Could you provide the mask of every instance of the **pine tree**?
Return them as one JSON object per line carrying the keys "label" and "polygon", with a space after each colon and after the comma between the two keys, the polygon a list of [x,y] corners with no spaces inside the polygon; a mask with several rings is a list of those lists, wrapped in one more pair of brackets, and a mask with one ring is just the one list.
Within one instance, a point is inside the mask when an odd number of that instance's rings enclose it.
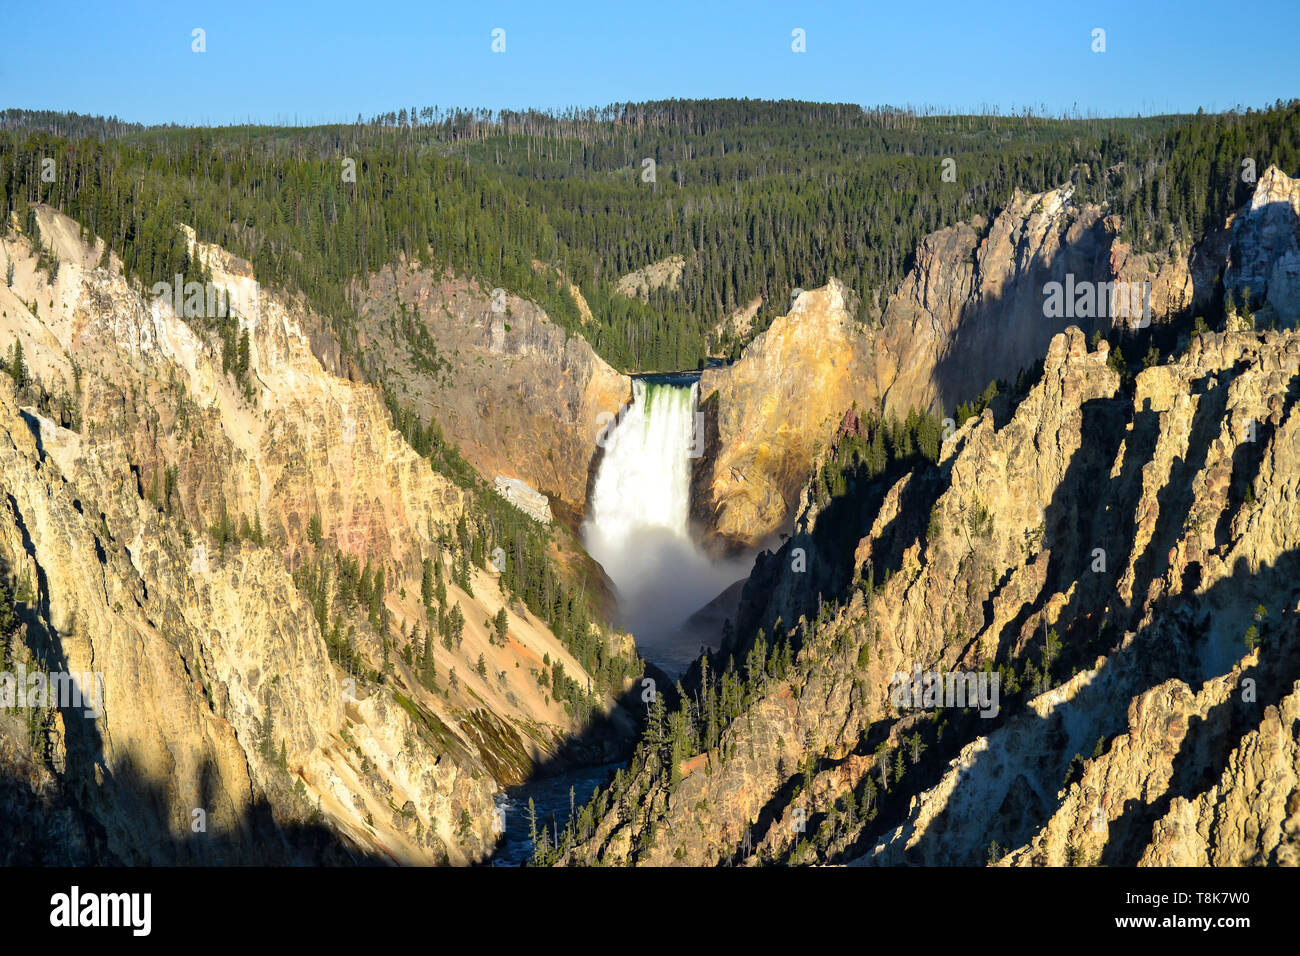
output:
{"label": "pine tree", "polygon": [[433,560],[427,557],[423,559],[422,567],[421,596],[422,602],[427,611],[431,610],[435,594],[434,585]]}
{"label": "pine tree", "polygon": [[446,584],[444,579],[441,552],[434,556],[435,588],[435,593],[439,606],[445,608],[447,604],[447,595]]}
{"label": "pine tree", "polygon": [[272,709],[268,704],[260,730],[259,750],[262,756],[269,761],[275,758],[274,737],[274,725]]}
{"label": "pine tree", "polygon": [[449,627],[451,637],[458,649],[460,647],[463,639],[463,632],[466,621],[464,614],[458,602],[452,606],[449,619]]}
{"label": "pine tree", "polygon": [[662,695],[655,693],[647,706],[647,718],[645,740],[650,752],[660,760],[665,759],[662,751],[665,741],[664,712],[664,705]]}
{"label": "pine tree", "polygon": [[875,804],[878,792],[874,779],[868,775],[863,786],[863,793],[860,806],[860,814],[863,819],[869,821],[875,817]]}
{"label": "pine tree", "polygon": [[18,624],[18,619],[15,609],[13,593],[6,581],[0,578],[0,641],[6,638],[14,632]]}
{"label": "pine tree", "polygon": [[248,329],[244,329],[238,338],[238,352],[236,374],[237,379],[241,384],[248,385],[249,377],[251,362],[251,351],[250,334]]}
{"label": "pine tree", "polygon": [[436,680],[436,663],[434,655],[434,640],[431,632],[426,628],[423,646],[423,656],[420,671],[422,681],[430,690],[434,689]]}
{"label": "pine tree", "polygon": [[1055,629],[1049,629],[1046,635],[1043,656],[1043,676],[1050,684],[1052,668],[1061,654],[1061,641]]}
{"label": "pine tree", "polygon": [[25,361],[24,351],[20,340],[15,339],[12,349],[7,371],[13,380],[16,389],[25,388],[30,382],[29,371]]}

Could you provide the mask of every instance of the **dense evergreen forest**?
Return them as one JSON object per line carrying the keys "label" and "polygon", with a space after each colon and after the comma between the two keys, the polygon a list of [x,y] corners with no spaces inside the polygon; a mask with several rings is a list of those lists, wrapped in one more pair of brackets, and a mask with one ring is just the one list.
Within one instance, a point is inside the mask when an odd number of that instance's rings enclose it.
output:
{"label": "dense evergreen forest", "polygon": [[[756,331],[786,309],[793,288],[818,286],[835,274],[860,294],[860,320],[871,323],[908,268],[918,240],[929,231],[1003,207],[1015,190],[1038,191],[1076,179],[1079,200],[1107,201],[1123,218],[1124,237],[1146,251],[1194,241],[1247,197],[1252,187],[1241,177],[1243,157],[1295,172],[1300,159],[1300,100],[1245,113],[1110,119],[1046,118],[1032,115],[934,116],[841,104],[723,100],[644,103],[556,113],[453,110],[412,106],[348,125],[304,128],[144,128],[114,120],[9,109],[0,115],[0,205],[24,222],[29,203],[49,202],[104,238],[143,284],[190,271],[177,222],[251,260],[262,280],[301,293],[330,319],[346,346],[356,341],[349,285],[405,253],[532,298],[569,331],[579,327],[578,306],[535,261],[561,269],[582,291],[597,319],[583,333],[610,363],[629,372],[695,367],[709,349],[735,351],[743,342],[710,340],[722,316],[762,296]],[[673,254],[687,260],[678,288],[654,290],[646,303],[615,291],[619,276]]]}

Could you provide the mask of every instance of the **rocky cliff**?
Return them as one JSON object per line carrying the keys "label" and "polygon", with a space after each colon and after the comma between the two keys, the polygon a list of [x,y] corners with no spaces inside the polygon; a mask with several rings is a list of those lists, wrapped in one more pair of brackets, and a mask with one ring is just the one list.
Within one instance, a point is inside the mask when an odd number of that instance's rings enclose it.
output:
{"label": "rocky cliff", "polygon": [[605,420],[601,413],[616,414],[631,397],[631,381],[604,362],[580,336],[566,334],[535,304],[504,293],[497,296],[469,281],[438,275],[409,264],[372,276],[363,298],[361,346],[387,380],[396,383],[400,403],[409,404],[424,421],[433,418],[487,481],[498,475],[520,479],[558,501],[558,510],[570,518],[583,514],[592,466]]}
{"label": "rocky cliff", "polygon": [[1259,324],[1293,327],[1300,321],[1300,180],[1290,178],[1271,165],[1261,177],[1248,205],[1234,217],[1230,225],[1231,239],[1224,285],[1242,299],[1248,296],[1256,302]]}
{"label": "rocky cliff", "polygon": [[979,393],[990,380],[1014,376],[1015,370],[1030,366],[1043,355],[1052,336],[1071,323],[1091,331],[1092,321],[1045,318],[1043,287],[1049,281],[1063,281],[1068,272],[1081,279],[1099,277],[1107,261],[1109,234],[1102,209],[1092,206],[1075,207],[1072,188],[1068,186],[1042,194],[1016,197],[990,224],[979,218],[927,236],[916,251],[916,265],[885,305],[875,373],[888,410],[901,414],[942,402],[948,408]]}
{"label": "rocky cliff", "polygon": [[823,288],[801,293],[788,314],[777,319],[747,347],[739,361],[725,368],[704,370],[699,383],[700,408],[705,417],[705,448],[692,473],[692,504],[706,546],[715,551],[757,546],[787,526],[813,459],[826,445],[846,408],[863,397],[871,379],[870,339],[852,318],[851,292],[835,279]]}
{"label": "rocky cliff", "polygon": [[[1300,333],[1216,333],[1195,337],[1183,354],[1125,380],[1112,368],[1106,344],[1090,351],[1081,330],[1071,329],[1050,341],[1041,378],[1015,406],[986,410],[945,440],[939,462],[898,479],[856,530],[853,579],[839,594],[767,633],[789,651],[752,637],[723,652],[703,679],[699,705],[669,719],[660,745],[651,734],[629,771],[586,812],[562,856],[569,862],[714,864],[836,862],[879,864],[1287,862],[1296,860],[1300,793],[1295,767],[1296,687],[1300,674],[1300,408]],[[808,508],[785,545],[761,565],[745,601],[783,603],[807,588],[819,562],[839,559],[818,547],[817,524],[841,515]],[[919,674],[996,676],[1000,692],[989,709],[963,700],[897,698],[898,676]]]}
{"label": "rocky cliff", "polygon": [[[1104,333],[1216,312],[1224,286],[1240,291],[1248,286],[1264,306],[1260,323],[1292,324],[1300,307],[1297,184],[1272,166],[1262,176],[1251,203],[1229,223],[1193,244],[1139,255],[1117,239],[1118,224],[1101,205],[1076,203],[1071,184],[1039,194],[1018,195],[989,222],[981,217],[932,233],[917,246],[913,268],[886,302],[878,327],[860,329],[842,305],[853,294],[836,281],[808,294],[748,346],[734,366],[706,372],[700,382],[713,450],[695,474],[694,501],[697,517],[714,548],[751,547],[791,525],[802,481],[831,438],[835,424],[852,403],[903,419],[911,409],[947,410],[974,399],[993,380],[1013,381],[1042,358],[1052,337],[1071,326]],[[1090,288],[1091,303],[1067,296],[1059,311],[1047,307],[1051,283],[1070,289]],[[1113,300],[1118,289],[1129,294],[1129,315]],[[1099,304],[1104,289],[1108,308]]]}
{"label": "rocky cliff", "polygon": [[686,264],[685,257],[674,255],[653,263],[620,277],[616,285],[617,291],[626,296],[648,299],[649,293],[660,288],[677,289]]}
{"label": "rocky cliff", "polygon": [[[5,644],[9,668],[99,674],[105,692],[103,713],[91,718],[71,709],[7,710],[0,725],[7,760],[0,809],[21,821],[9,857],[32,862],[472,861],[487,854],[495,840],[493,798],[579,727],[537,677],[555,662],[581,682],[589,675],[540,620],[502,593],[488,568],[467,568],[474,594],[450,580],[459,560],[451,531],[470,504],[462,491],[404,442],[374,389],[332,374],[318,360],[320,321],[298,302],[260,288],[246,264],[191,238],[191,253],[238,306],[239,355],[228,353],[200,322],[176,317],[173,298],[141,294],[67,219],[39,208],[40,239],[58,265],[41,270],[32,236],[8,234],[0,268],[14,270],[13,288],[0,288],[0,340],[22,342],[33,382],[0,381],[0,563],[17,592],[20,629]],[[420,584],[428,561],[444,569],[448,602],[465,617],[458,641],[435,646]],[[428,642],[437,681],[419,680],[414,665]],[[348,568],[362,569],[368,601],[345,589]],[[492,640],[488,620],[506,609],[506,640]],[[48,806],[48,823],[38,823],[32,806]]]}

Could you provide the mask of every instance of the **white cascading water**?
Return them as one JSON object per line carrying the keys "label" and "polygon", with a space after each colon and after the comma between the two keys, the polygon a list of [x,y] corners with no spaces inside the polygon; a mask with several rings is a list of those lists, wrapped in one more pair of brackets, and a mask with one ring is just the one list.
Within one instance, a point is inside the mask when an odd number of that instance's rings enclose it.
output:
{"label": "white cascading water", "polygon": [[647,383],[639,379],[633,381],[633,401],[606,440],[605,454],[594,485],[589,516],[589,534],[593,543],[606,553],[623,548],[631,535],[644,528],[664,528],[680,537],[686,537],[689,505],[690,455],[692,450],[697,385],[686,388]]}
{"label": "white cascading water", "polygon": [[699,650],[698,638],[681,631],[682,621],[748,572],[748,561],[712,561],[696,547],[689,535],[691,455],[696,454],[697,386],[650,383],[638,379],[633,382],[633,400],[605,440],[604,454],[591,495],[583,536],[588,552],[600,563],[616,587],[623,620],[649,659],[675,670],[689,662]]}

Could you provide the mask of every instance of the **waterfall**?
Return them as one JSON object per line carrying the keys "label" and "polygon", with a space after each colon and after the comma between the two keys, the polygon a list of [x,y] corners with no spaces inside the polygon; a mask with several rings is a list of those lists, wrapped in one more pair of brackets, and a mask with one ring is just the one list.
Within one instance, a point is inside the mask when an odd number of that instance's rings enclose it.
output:
{"label": "waterfall", "polygon": [[664,384],[651,384],[639,379],[633,381],[633,401],[606,440],[605,453],[592,493],[589,511],[590,543],[603,552],[623,548],[640,529],[664,529],[681,538],[686,538],[689,508],[690,456],[693,449],[697,384],[687,388]]}
{"label": "waterfall", "polygon": [[687,385],[633,381],[633,400],[604,439],[604,453],[589,500],[586,520],[582,528],[584,544],[593,558],[600,563],[616,587],[621,617],[647,656],[672,670],[684,666],[700,649],[699,635],[682,631],[682,621],[748,572],[749,561],[712,561],[696,547],[689,534],[691,461],[702,451],[703,434],[697,434],[698,383]]}

